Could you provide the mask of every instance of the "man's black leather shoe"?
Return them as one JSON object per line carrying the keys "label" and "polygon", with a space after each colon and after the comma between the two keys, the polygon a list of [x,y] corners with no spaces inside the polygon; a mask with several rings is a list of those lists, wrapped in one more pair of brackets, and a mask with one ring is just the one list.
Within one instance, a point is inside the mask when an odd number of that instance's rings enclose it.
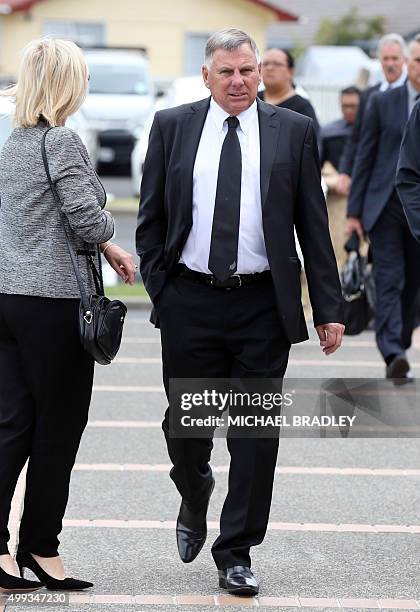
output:
{"label": "man's black leather shoe", "polygon": [[409,364],[407,360],[404,355],[399,355],[394,358],[389,364],[386,369],[386,379],[392,379],[395,385],[402,385],[412,381],[412,377],[408,377],[407,375],[410,369]]}
{"label": "man's black leather shoe", "polygon": [[206,540],[207,534],[207,512],[210,498],[215,485],[214,477],[212,481],[207,498],[200,509],[195,511],[190,510],[182,499],[176,526],[176,533],[178,550],[181,560],[185,563],[190,563],[195,559],[201,550]]}
{"label": "man's black leather shoe", "polygon": [[219,571],[219,586],[227,590],[230,594],[237,595],[250,596],[257,595],[259,591],[259,584],[249,567],[245,566],[236,566],[220,570]]}

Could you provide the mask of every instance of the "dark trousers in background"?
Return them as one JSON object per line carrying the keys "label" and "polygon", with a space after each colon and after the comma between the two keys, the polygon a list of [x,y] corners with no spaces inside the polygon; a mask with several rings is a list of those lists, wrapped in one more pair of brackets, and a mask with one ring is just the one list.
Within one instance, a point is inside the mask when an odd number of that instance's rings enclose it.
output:
{"label": "dark trousers in background", "polygon": [[[174,378],[282,378],[287,366],[290,344],[282,328],[275,303],[274,290],[271,280],[248,285],[227,291],[200,284],[181,278],[174,278],[169,281],[160,297],[157,308],[161,330],[164,385],[169,398],[169,379]],[[220,534],[211,549],[218,569],[240,565],[251,566],[249,548],[262,542],[266,532],[271,502],[273,482],[279,442],[278,438],[228,439],[227,444],[230,455],[229,486],[220,521]],[[208,490],[212,475],[209,463],[213,443],[211,439],[178,439],[169,437],[169,407],[162,423],[172,464],[171,476],[180,494],[192,508],[199,507]]]}
{"label": "dark trousers in background", "polygon": [[376,302],[375,325],[377,345],[384,359],[389,361],[390,356],[403,355],[411,345],[411,339],[414,328],[418,304],[418,294],[420,286],[420,245],[414,238],[410,232],[402,206],[397,194],[394,192],[373,228],[369,234],[373,256],[373,268],[376,287]]}
{"label": "dark trousers in background", "polygon": [[19,550],[47,557],[57,556],[58,539],[68,498],[70,476],[82,434],[87,422],[93,379],[94,363],[90,356],[83,350],[78,336],[77,321],[79,300],[47,298],[0,294],[0,554],[7,554],[9,535],[7,527],[11,502],[19,474],[29,457],[24,507],[19,536]]}

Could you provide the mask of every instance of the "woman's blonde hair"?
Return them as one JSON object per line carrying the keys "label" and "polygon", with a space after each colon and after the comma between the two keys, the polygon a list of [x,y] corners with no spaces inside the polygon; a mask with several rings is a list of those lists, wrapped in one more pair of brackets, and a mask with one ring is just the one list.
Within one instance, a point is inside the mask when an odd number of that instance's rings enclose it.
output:
{"label": "woman's blonde hair", "polygon": [[67,117],[77,111],[85,99],[88,91],[88,68],[82,52],[76,44],[70,41],[50,38],[52,39],[38,39],[31,42],[23,49],[21,62],[16,85],[2,91],[1,95],[14,98],[16,103],[15,114],[15,125],[23,127],[31,127],[36,126],[40,119],[44,119],[52,126],[62,125]]}

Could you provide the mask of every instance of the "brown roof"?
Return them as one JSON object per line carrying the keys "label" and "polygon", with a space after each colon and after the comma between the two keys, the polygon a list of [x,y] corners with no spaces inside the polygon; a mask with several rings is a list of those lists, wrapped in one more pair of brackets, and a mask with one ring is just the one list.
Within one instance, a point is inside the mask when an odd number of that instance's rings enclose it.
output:
{"label": "brown roof", "polygon": [[[294,22],[298,20],[298,17],[289,11],[284,10],[271,1],[263,0],[248,0],[251,2],[269,10],[274,12],[278,21],[283,21]],[[32,6],[41,0],[0,0],[0,12],[13,13],[13,12],[29,10]]]}
{"label": "brown roof", "polygon": [[0,0],[0,13],[11,13],[19,11],[29,10],[33,5],[41,0]]}
{"label": "brown roof", "polygon": [[276,3],[264,0],[249,0],[249,1],[262,7],[270,10],[274,12],[276,16],[278,21],[285,21],[294,22],[298,21],[299,17],[294,14],[279,7]]}

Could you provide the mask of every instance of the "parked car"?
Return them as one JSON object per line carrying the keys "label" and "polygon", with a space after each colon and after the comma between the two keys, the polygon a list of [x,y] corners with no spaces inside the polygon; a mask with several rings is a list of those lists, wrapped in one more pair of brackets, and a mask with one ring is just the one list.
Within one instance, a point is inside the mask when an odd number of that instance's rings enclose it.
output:
{"label": "parked car", "polygon": [[354,46],[317,46],[316,45],[308,48],[299,59],[297,63],[295,76],[297,81],[304,86],[306,82],[312,84],[319,83],[326,84],[330,83],[346,86],[356,83],[361,69],[369,69],[374,65],[376,69],[377,62],[371,58],[358,47]]}
{"label": "parked car", "polygon": [[97,131],[99,141],[98,162],[130,167],[131,154],[135,143],[135,133],[143,128],[146,119],[154,105],[155,100],[149,60],[143,49],[96,48],[85,48],[84,52],[89,66],[90,76],[89,94],[82,108],[90,126]]}
{"label": "parked car", "polygon": [[97,131],[92,127],[87,119],[83,107],[74,114],[69,117],[66,122],[66,126],[77,132],[87,149],[90,158],[95,169],[97,165],[99,148],[98,135]]}
{"label": "parked car", "polygon": [[[97,135],[95,131],[91,129],[81,109],[79,109],[76,113],[68,118],[66,125],[78,133],[80,137],[87,149],[91,160],[95,165],[96,161],[98,148]],[[14,127],[13,122],[14,104],[10,99],[0,97],[0,150]]]}
{"label": "parked car", "polygon": [[143,166],[148,144],[149,136],[155,113],[159,110],[173,107],[205,98],[209,96],[209,91],[205,86],[201,76],[189,76],[175,79],[164,96],[157,98],[153,108],[146,119],[142,131],[140,132],[131,155],[131,169],[132,191],[133,195],[138,196],[140,191],[140,186]]}
{"label": "parked car", "polygon": [[13,119],[14,105],[9,99],[0,97],[0,151],[4,143],[13,129]]}
{"label": "parked car", "polygon": [[350,85],[357,85],[363,87],[376,83],[380,79],[381,69],[379,61],[372,59],[366,55],[363,50],[355,46],[311,46],[302,55],[297,63],[295,75],[295,80],[297,84],[304,87],[310,98],[321,124],[327,123],[341,117],[340,96],[341,89]]}

